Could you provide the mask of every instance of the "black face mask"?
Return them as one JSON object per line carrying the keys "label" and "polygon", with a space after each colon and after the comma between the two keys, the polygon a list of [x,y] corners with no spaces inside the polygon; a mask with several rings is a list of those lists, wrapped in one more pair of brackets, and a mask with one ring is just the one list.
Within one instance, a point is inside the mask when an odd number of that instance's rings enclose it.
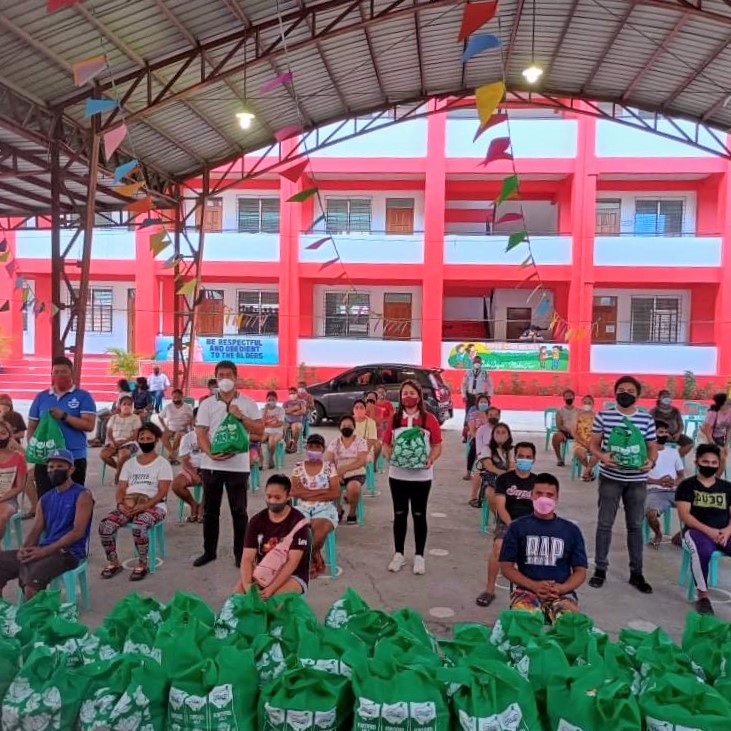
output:
{"label": "black face mask", "polygon": [[0,449],[6,449],[10,441],[9,437],[5,439],[0,439]]}
{"label": "black face mask", "polygon": [[624,408],[627,408],[631,406],[636,402],[637,398],[636,396],[630,393],[626,392],[621,392],[616,395],[616,400],[619,405]]}
{"label": "black face mask", "polygon": [[141,451],[146,454],[150,453],[154,450],[156,445],[155,442],[145,442],[143,443],[139,443],[138,445]]}
{"label": "black face mask", "polygon": [[565,403],[567,406],[571,406],[574,402],[574,398],[567,398],[565,399]]}
{"label": "black face mask", "polygon": [[348,438],[352,436],[355,430],[351,427],[344,427],[340,429],[342,436]]}
{"label": "black face mask", "polygon": [[718,470],[718,468],[713,466],[705,465],[698,465],[697,468],[698,472],[702,477],[706,478],[710,478],[714,476]]}
{"label": "black face mask", "polygon": [[373,399],[367,399],[366,403],[369,404],[374,404],[377,402]]}
{"label": "black face mask", "polygon": [[663,445],[667,443],[668,441],[668,437],[667,435],[663,435],[661,436],[657,436],[656,441],[657,439],[658,444]]}
{"label": "black face mask", "polygon": [[54,470],[49,470],[47,474],[50,484],[55,487],[59,486],[65,483],[69,476],[69,470],[63,469],[58,469]]}
{"label": "black face mask", "polygon": [[499,419],[495,417],[491,417],[487,420],[490,425],[496,425],[499,423]]}

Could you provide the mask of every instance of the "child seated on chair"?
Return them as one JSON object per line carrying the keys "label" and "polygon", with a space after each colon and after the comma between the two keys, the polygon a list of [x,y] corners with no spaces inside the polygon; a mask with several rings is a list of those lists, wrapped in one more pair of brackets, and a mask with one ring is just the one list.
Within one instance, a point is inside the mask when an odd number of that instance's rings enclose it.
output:
{"label": "child seated on chair", "polygon": [[715,550],[731,556],[731,483],[716,476],[721,463],[721,448],[714,444],[702,444],[696,448],[697,474],[682,481],[676,490],[675,499],[679,517],[683,526],[683,545],[690,554],[690,565],[698,596],[694,607],[699,614],[715,614],[708,596],[708,576],[711,556]]}
{"label": "child seated on chair", "polygon": [[268,468],[272,470],[275,466],[275,453],[277,445],[284,437],[284,428],[285,412],[283,408],[277,404],[277,395],[276,391],[270,391],[267,393],[265,406],[261,409],[261,417],[264,422],[265,430],[265,438],[268,446],[269,458],[269,463]]}
{"label": "child seated on chair", "polygon": [[48,476],[52,488],[40,498],[34,523],[21,549],[0,552],[0,596],[8,581],[17,578],[26,600],[45,588],[52,580],[66,572],[75,568],[86,558],[94,502],[89,490],[73,481],[74,458],[71,452],[65,449],[51,451],[46,461]]}
{"label": "child seated on chair", "polygon": [[661,515],[675,506],[674,496],[676,487],[684,478],[684,464],[677,449],[666,446],[670,436],[669,426],[665,421],[655,420],[658,448],[657,459],[654,466],[648,474],[646,503],[645,501],[646,518],[655,535],[649,543],[654,548],[658,548],[662,540],[663,534],[659,519]]}
{"label": "child seated on chair", "polygon": [[12,448],[12,427],[0,418],[0,541],[2,541],[9,522],[18,509],[18,497],[24,490],[27,471],[25,457]]}
{"label": "child seated on chair", "polygon": [[[199,502],[195,500],[190,488],[202,485],[202,479],[198,471],[201,465],[202,453],[199,447],[195,430],[191,424],[188,431],[182,438],[179,445],[178,453],[181,463],[181,469],[175,477],[171,485],[173,492],[190,507],[191,513],[187,519],[188,523],[203,522],[203,499]],[[194,420],[197,415],[197,407],[194,411]]]}
{"label": "child seated on chair", "polygon": [[581,479],[586,482],[592,482],[594,479],[594,471],[598,461],[590,452],[591,442],[591,435],[595,415],[594,410],[594,398],[590,395],[585,395],[582,400],[582,408],[577,417],[573,437],[575,444],[573,456],[583,467]]}

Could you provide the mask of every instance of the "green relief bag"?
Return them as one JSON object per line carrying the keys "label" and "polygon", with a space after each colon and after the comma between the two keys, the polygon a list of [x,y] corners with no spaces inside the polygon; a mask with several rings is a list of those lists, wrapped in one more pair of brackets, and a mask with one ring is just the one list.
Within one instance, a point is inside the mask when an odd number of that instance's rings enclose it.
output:
{"label": "green relief bag", "polygon": [[168,604],[162,610],[161,615],[163,622],[172,620],[184,623],[188,622],[191,616],[203,624],[211,628],[215,625],[215,614],[208,604],[200,597],[195,594],[177,591]]}
{"label": "green relief bag", "polygon": [[395,619],[388,614],[379,610],[372,609],[368,611],[358,614],[351,618],[345,626],[346,630],[364,643],[371,653],[379,640],[399,633],[399,627]]}
{"label": "green relief bag", "polygon": [[90,664],[78,671],[80,676],[88,678],[86,694],[79,711],[78,731],[106,731],[110,729],[145,729],[149,731],[164,731],[167,707],[168,685],[166,677],[159,664],[145,658],[129,656],[118,656],[111,660]]}
{"label": "green relief bag", "polygon": [[369,652],[365,644],[352,635],[343,630],[326,627],[320,627],[313,633],[303,634],[300,638],[295,653],[296,663],[301,666],[315,669],[348,678],[352,678],[352,658],[365,658]]}
{"label": "green relief bag", "polygon": [[173,677],[170,687],[167,726],[167,731],[208,731],[212,729],[234,731],[257,731],[256,712],[257,684],[253,652],[235,647],[223,647],[215,658],[206,659],[195,665],[183,669]]}
{"label": "green relief bag", "polygon": [[731,717],[731,704],[716,690],[692,675],[681,676],[669,673],[655,676],[639,696],[639,705],[645,720],[647,731],[728,731]]}
{"label": "green relief bag", "polygon": [[601,653],[608,640],[608,636],[602,631],[595,628],[593,620],[589,616],[579,613],[566,613],[558,617],[553,625],[548,629],[547,634],[559,644],[570,664],[588,664],[590,650],[595,647]]}
{"label": "green relief bag", "polygon": [[22,628],[17,622],[17,606],[5,600],[0,597],[0,638],[12,638],[16,636],[20,633]]}
{"label": "green relief bag", "polygon": [[706,679],[709,683],[713,683],[722,676],[724,669],[727,675],[731,673],[731,624],[711,615],[703,615],[693,612],[688,614],[682,641],[682,648],[691,661],[703,669]]}
{"label": "green relief bag", "polygon": [[486,662],[476,666],[467,665],[457,669],[456,676],[459,686],[452,695],[451,702],[455,727],[465,731],[475,731],[486,729],[493,731],[535,731],[541,728],[535,699],[530,684],[514,670],[501,662]]}
{"label": "green relief bag", "polygon": [[228,454],[240,454],[249,451],[249,438],[248,433],[241,422],[232,415],[228,413],[217,429],[213,437],[211,444],[211,455]]}
{"label": "green relief bag", "polygon": [[312,668],[298,668],[285,673],[262,689],[259,702],[259,731],[289,731],[293,729],[300,731],[344,731],[351,728],[350,723],[352,717],[353,697],[348,678]]}
{"label": "green relief bag", "polygon": [[68,667],[65,654],[42,646],[34,649],[6,691],[2,706],[2,731],[67,731],[75,728],[80,706],[86,695],[86,682],[84,676],[75,673]]}
{"label": "green relief bag", "polygon": [[502,654],[514,663],[518,663],[525,655],[525,651],[528,640],[543,634],[543,616],[539,613],[520,610],[503,610],[499,615],[493,627],[490,637],[490,642],[498,648]]}
{"label": "green relief bag", "polygon": [[355,663],[353,669],[353,688],[355,695],[355,713],[353,731],[450,731],[449,707],[447,697],[445,675],[454,671],[416,666],[406,666],[396,663],[394,658],[369,659]]}
{"label": "green relief bag", "polygon": [[661,629],[657,628],[647,635],[636,649],[635,658],[641,676],[644,682],[650,677],[655,677],[668,673],[695,675],[704,680],[704,675],[701,667],[692,663],[688,657]]}
{"label": "green relief bag", "polygon": [[29,654],[32,648],[40,645],[57,649],[66,655],[69,667],[74,667],[84,664],[92,653],[98,641],[91,637],[86,626],[74,621],[70,621],[59,617],[52,617],[41,626],[35,634],[32,642],[25,646],[24,653]]}
{"label": "green relief bag", "polygon": [[341,598],[335,601],[326,614],[324,621],[325,626],[333,628],[337,628],[345,626],[352,617],[356,615],[370,610],[370,606],[366,603],[354,589],[348,587]]}
{"label": "green relief bag", "polygon": [[562,670],[550,678],[547,686],[549,727],[551,731],[639,731],[643,728],[639,706],[630,685],[622,680],[606,680],[604,669],[600,666],[580,666]]}
{"label": "green relief bag", "polygon": [[637,427],[627,418],[622,416],[623,423],[614,427],[608,438],[606,448],[612,455],[617,465],[624,468],[635,469],[641,468],[647,460],[647,448],[645,439]]}
{"label": "green relief bag", "polygon": [[[200,662],[204,657],[203,648],[207,646],[208,641],[214,638],[212,627],[201,622],[193,616],[182,617],[178,615],[169,617],[159,628],[154,639],[154,652],[159,654],[154,656],[166,671],[171,675],[179,668],[188,667]],[[212,646],[208,653],[215,653],[218,646]]]}
{"label": "green relief bag", "polygon": [[269,629],[269,612],[266,604],[256,588],[252,587],[246,594],[238,593],[229,596],[224,603],[216,619],[214,627],[215,636],[221,640],[236,634],[244,636],[250,645],[257,636],[267,634]]}
{"label": "green relief bag", "polygon": [[21,661],[21,648],[20,644],[17,640],[9,638],[0,638],[0,704],[1,704],[7,690],[19,670]]}
{"label": "green relief bag", "polygon": [[45,464],[47,456],[53,451],[59,449],[64,449],[66,445],[63,433],[56,419],[51,416],[50,412],[46,412],[41,418],[32,436],[28,441],[25,453],[26,461],[32,464]]}
{"label": "green relief bag", "polygon": [[435,653],[439,652],[437,639],[430,631],[427,627],[421,615],[416,611],[410,608],[402,608],[391,613],[392,618],[395,620],[400,630],[414,638],[424,646]]}
{"label": "green relief bag", "polygon": [[394,466],[406,469],[424,469],[429,455],[427,445],[427,432],[419,426],[414,426],[405,429],[396,436],[394,441],[392,454],[390,462]]}
{"label": "green relief bag", "polygon": [[16,636],[23,646],[32,641],[35,635],[45,623],[57,617],[74,621],[78,618],[78,611],[74,605],[68,604],[62,604],[60,591],[43,590],[39,592],[17,609],[15,620],[21,629]]}
{"label": "green relief bag", "polygon": [[528,681],[535,695],[535,699],[540,712],[545,715],[547,707],[547,689],[552,677],[569,669],[569,663],[562,647],[557,641],[544,634],[528,640],[525,649],[525,654],[521,660],[512,666],[522,678]]}
{"label": "green relief bag", "polygon": [[282,639],[268,635],[259,635],[254,641],[252,646],[258,683],[262,685],[277,678],[290,668],[291,658],[294,652],[294,648],[290,648]]}

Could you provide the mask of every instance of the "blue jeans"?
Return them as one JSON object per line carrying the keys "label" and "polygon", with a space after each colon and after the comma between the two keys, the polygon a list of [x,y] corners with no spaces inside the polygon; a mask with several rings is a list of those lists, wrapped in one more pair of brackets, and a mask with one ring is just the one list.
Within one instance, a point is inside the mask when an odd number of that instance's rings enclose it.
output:
{"label": "blue jeans", "polygon": [[155,412],[157,413],[161,412],[164,394],[165,391],[159,390],[157,391],[152,391],[151,394],[153,402],[153,407]]}

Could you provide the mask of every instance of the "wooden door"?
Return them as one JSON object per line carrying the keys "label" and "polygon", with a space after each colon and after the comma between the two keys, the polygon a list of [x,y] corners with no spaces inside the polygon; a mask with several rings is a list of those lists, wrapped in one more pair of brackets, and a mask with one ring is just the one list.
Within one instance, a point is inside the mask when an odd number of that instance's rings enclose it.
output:
{"label": "wooden door", "polygon": [[414,203],[413,199],[387,199],[386,206],[386,234],[405,234],[409,235],[413,234],[414,228]]}
{"label": "wooden door", "polygon": [[384,311],[383,338],[388,339],[409,340],[411,337],[412,315],[412,301],[411,294],[403,294],[396,293],[384,295]]}
{"label": "wooden door", "polygon": [[136,312],[136,290],[133,288],[128,288],[127,293],[127,350],[130,352],[135,352],[135,334]]}
{"label": "wooden door", "polygon": [[594,326],[592,341],[599,343],[615,343],[617,339],[617,298],[609,296],[594,296],[592,319]]}
{"label": "wooden door", "polygon": [[598,200],[596,204],[596,210],[595,231],[597,235],[616,235],[620,234],[621,226],[621,200],[605,199],[603,200]]}
{"label": "wooden door", "polygon": [[221,336],[223,333],[224,315],[224,294],[223,290],[215,290],[205,289],[197,307],[196,318],[196,334],[200,336]]}
{"label": "wooden door", "polygon": [[[223,219],[223,202],[221,198],[210,198],[206,200],[203,218],[205,232],[221,232]],[[196,228],[200,228],[201,222],[201,207],[196,208]]]}
{"label": "wooden door", "polygon": [[519,340],[522,334],[532,323],[532,308],[511,308],[507,308],[506,336],[506,340],[511,341]]}

